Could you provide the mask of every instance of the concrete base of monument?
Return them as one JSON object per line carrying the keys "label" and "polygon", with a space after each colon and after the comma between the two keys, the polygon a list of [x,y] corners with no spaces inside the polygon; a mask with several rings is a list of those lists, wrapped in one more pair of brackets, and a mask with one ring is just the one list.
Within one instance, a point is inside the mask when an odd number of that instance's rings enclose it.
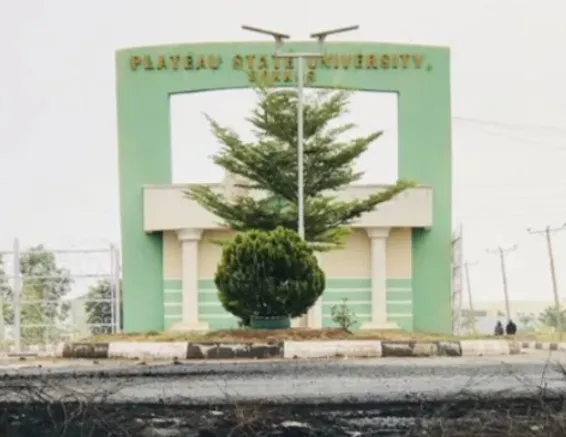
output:
{"label": "concrete base of monument", "polygon": [[180,332],[205,331],[209,331],[209,324],[206,322],[186,323],[180,322],[176,323],[169,328],[169,331]]}
{"label": "concrete base of monument", "polygon": [[384,331],[401,330],[401,328],[396,323],[392,322],[364,322],[360,327],[361,330]]}
{"label": "concrete base of monument", "polygon": [[294,328],[307,328],[307,322],[304,317],[299,317],[291,319],[291,327]]}

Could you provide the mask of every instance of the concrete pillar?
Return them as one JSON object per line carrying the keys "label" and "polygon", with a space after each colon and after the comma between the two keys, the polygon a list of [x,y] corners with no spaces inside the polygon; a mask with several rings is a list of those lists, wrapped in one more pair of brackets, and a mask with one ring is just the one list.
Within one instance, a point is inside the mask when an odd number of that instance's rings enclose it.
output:
{"label": "concrete pillar", "polygon": [[203,323],[199,322],[198,306],[198,261],[199,255],[198,251],[199,245],[199,241],[202,235],[202,229],[183,229],[177,231],[178,238],[181,246],[182,292],[182,321],[172,326],[170,330],[185,331],[199,331],[208,329],[208,323]]}
{"label": "concrete pillar", "polygon": [[[313,329],[318,329],[322,328],[323,324],[323,308],[322,295],[316,302],[309,310],[307,314],[307,327]],[[323,268],[322,261],[323,256],[321,252],[314,252],[320,267]]]}
{"label": "concrete pillar", "polygon": [[387,288],[387,275],[386,271],[387,259],[387,238],[389,234],[389,228],[377,227],[365,228],[370,239],[371,247],[371,258],[372,300],[371,321],[362,324],[361,329],[376,330],[381,330],[400,329],[396,323],[391,323],[387,321],[387,298],[386,294]]}
{"label": "concrete pillar", "polygon": [[[311,328],[318,329],[322,327],[322,295],[313,306],[309,310],[304,316],[295,318],[291,322],[291,326],[295,328]],[[320,267],[322,268],[322,254],[319,252],[315,252],[315,257],[316,257]]]}

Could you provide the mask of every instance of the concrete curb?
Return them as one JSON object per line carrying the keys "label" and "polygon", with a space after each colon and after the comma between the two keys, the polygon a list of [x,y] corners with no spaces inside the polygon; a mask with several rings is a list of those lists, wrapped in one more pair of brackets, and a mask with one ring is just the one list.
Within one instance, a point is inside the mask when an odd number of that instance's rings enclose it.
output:
{"label": "concrete curb", "polygon": [[337,357],[358,358],[407,357],[460,357],[513,355],[521,353],[521,343],[505,340],[416,341],[396,341],[352,340],[350,341],[290,341],[275,343],[198,343],[176,342],[154,342],[70,343],[62,344],[57,347],[55,356],[61,358],[76,358],[99,359],[115,358],[130,359],[169,359],[192,360],[219,359],[259,359],[282,358],[286,359],[307,358],[333,358]]}
{"label": "concrete curb", "polygon": [[544,342],[531,341],[527,342],[521,342],[521,349],[535,349],[539,350],[560,351],[566,351],[566,342]]}
{"label": "concrete curb", "polygon": [[242,343],[234,344],[212,343],[164,342],[113,342],[111,343],[68,343],[60,345],[56,352],[56,357],[65,358],[82,358],[103,359],[107,358],[144,359],[182,359],[195,360],[202,359],[227,359],[250,358],[255,359],[278,358],[283,356],[283,343]]}

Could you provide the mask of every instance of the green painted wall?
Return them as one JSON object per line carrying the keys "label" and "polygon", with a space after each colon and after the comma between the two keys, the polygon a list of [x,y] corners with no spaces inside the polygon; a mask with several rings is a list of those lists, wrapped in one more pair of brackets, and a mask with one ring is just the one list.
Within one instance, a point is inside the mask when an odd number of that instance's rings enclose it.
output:
{"label": "green painted wall", "polygon": [[[164,329],[171,317],[165,310],[161,234],[144,234],[142,190],[144,184],[171,183],[171,161],[169,115],[169,96],[173,94],[250,87],[249,75],[233,68],[232,61],[236,55],[271,55],[275,47],[271,42],[258,43],[228,43],[169,45],[126,49],[116,52],[117,115],[118,123],[120,197],[123,267],[124,330],[128,332]],[[352,42],[348,43],[329,43],[326,48],[331,62],[316,68],[314,86],[343,88],[398,93],[399,157],[399,175],[434,187],[434,225],[432,230],[413,230],[413,264],[412,281],[414,314],[411,327],[423,331],[451,332],[450,236],[451,232],[451,160],[449,54],[448,48],[408,45]],[[314,43],[297,42],[286,44],[285,51],[310,51],[318,49]],[[332,66],[333,59],[352,62],[348,69]],[[200,68],[211,60],[216,62],[216,68]]]}
{"label": "green painted wall", "polygon": [[[347,303],[349,308],[356,314],[356,318],[360,324],[371,320],[371,278],[327,278],[327,287],[322,297],[323,309],[323,327],[336,327],[331,318],[331,310],[333,306],[341,303],[343,299],[348,299]],[[413,330],[412,282],[409,278],[395,278],[387,280],[387,304],[388,320],[396,322],[402,329],[409,331]],[[199,280],[199,297],[198,295],[200,321],[208,322],[211,329],[225,329],[237,327],[237,319],[225,311],[218,300],[217,291],[212,279]],[[181,281],[175,280],[165,281],[164,300],[165,326],[167,327],[181,320],[182,288]]]}

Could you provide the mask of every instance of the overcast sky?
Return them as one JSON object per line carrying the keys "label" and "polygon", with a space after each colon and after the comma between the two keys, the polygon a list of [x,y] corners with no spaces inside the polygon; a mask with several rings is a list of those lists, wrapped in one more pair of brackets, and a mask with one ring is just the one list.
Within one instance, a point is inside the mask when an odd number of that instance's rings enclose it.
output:
{"label": "overcast sky", "polygon": [[[463,222],[465,231],[465,258],[480,263],[471,269],[475,295],[482,300],[499,300],[503,297],[497,257],[485,253],[487,247],[519,245],[507,258],[510,290],[513,299],[531,300],[552,299],[544,239],[528,235],[525,228],[566,223],[566,56],[562,55],[566,32],[566,3],[558,0],[439,1],[402,0],[390,1],[351,0],[347,3],[317,0],[274,2],[254,0],[182,0],[130,0],[89,2],[78,0],[5,0],[0,2],[0,52],[2,57],[0,101],[0,248],[7,249],[16,235],[26,244],[44,243],[59,248],[99,246],[119,241],[117,162],[114,73],[114,50],[125,47],[183,42],[253,40],[263,38],[240,30],[241,23],[279,29],[300,40],[313,31],[358,23],[360,31],[344,35],[342,39],[448,45],[452,51],[452,69],[454,177],[454,223]],[[253,93],[233,90],[238,99],[227,98],[226,92],[177,97],[172,100],[172,131],[175,179],[179,182],[217,180],[223,175],[207,159],[217,146],[201,113],[205,112],[240,131],[245,129],[240,116],[252,107]],[[395,178],[397,137],[396,100],[391,95],[361,94],[353,98],[351,119],[364,131],[383,129],[385,133],[360,164],[367,172],[364,182],[388,182]],[[559,277],[566,294],[566,231],[554,238]],[[382,115],[378,124],[363,115],[368,107]]]}

